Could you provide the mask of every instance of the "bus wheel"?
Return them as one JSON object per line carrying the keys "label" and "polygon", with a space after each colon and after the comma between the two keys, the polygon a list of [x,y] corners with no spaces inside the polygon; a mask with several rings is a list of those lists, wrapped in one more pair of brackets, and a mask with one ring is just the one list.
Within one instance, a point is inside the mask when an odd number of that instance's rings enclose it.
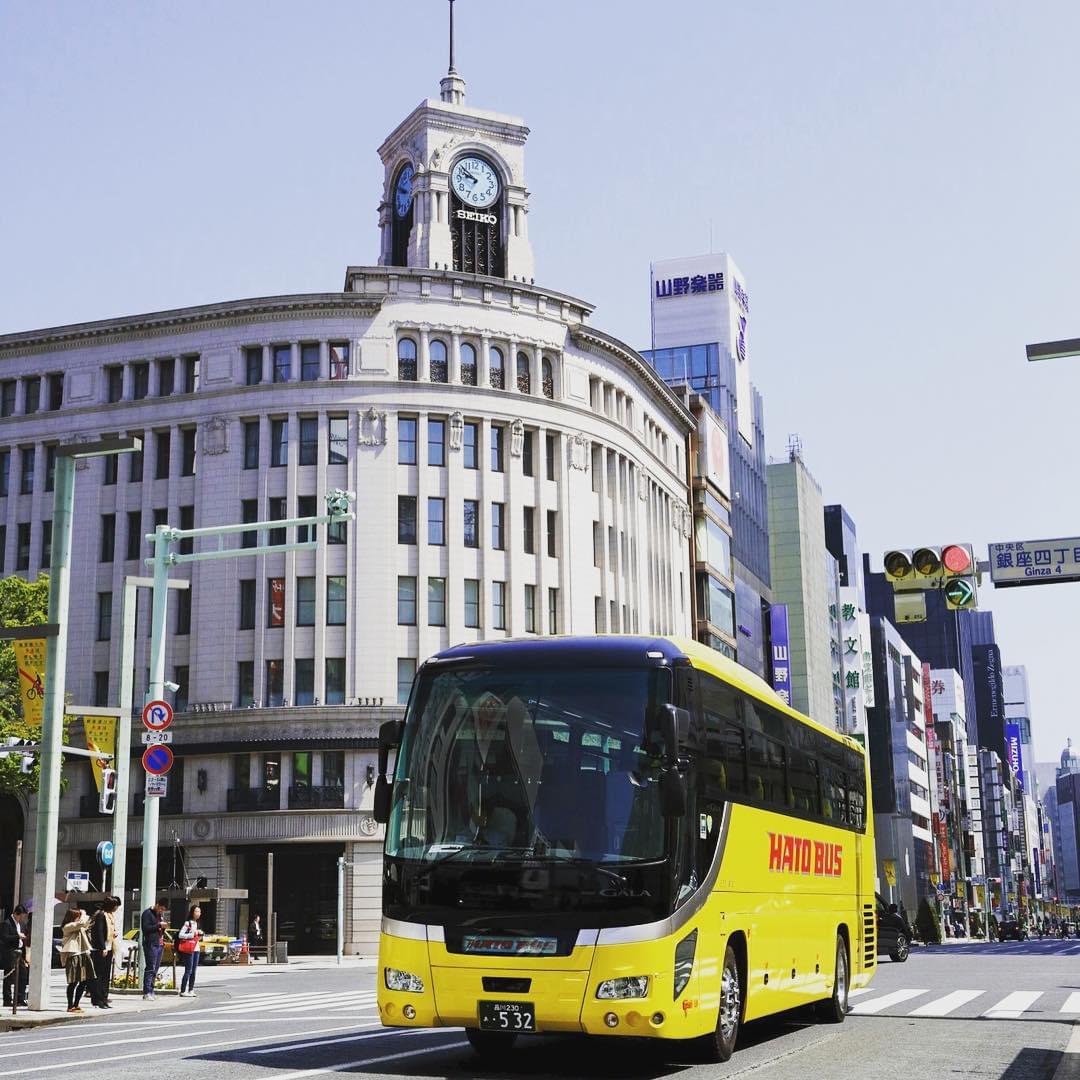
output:
{"label": "bus wheel", "polygon": [[849,966],[846,946],[843,937],[838,933],[836,943],[836,953],[834,987],[831,997],[825,1001],[818,1002],[816,1008],[819,1021],[830,1023],[842,1023],[848,1011],[849,983]]}
{"label": "bus wheel", "polygon": [[466,1036],[474,1051],[483,1057],[496,1058],[506,1054],[510,1051],[516,1040],[516,1034],[496,1031],[483,1031],[479,1029],[466,1028]]}
{"label": "bus wheel", "polygon": [[724,1062],[730,1059],[734,1050],[742,1014],[743,997],[740,974],[735,951],[729,942],[725,952],[717,1025],[715,1031],[696,1040],[700,1055],[707,1063]]}

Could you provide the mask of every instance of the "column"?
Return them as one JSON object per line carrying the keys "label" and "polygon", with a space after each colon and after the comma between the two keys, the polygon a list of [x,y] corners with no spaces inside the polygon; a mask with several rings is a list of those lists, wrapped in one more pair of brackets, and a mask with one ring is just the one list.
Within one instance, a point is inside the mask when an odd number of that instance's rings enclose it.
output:
{"label": "column", "polygon": [[329,363],[329,344],[327,340],[323,339],[319,344],[320,352],[319,377],[322,381],[330,378]]}
{"label": "column", "polygon": [[460,384],[461,380],[460,375],[460,352],[461,336],[460,331],[454,329],[451,333],[450,352],[448,363],[448,381],[450,385]]}
{"label": "column", "polygon": [[538,397],[543,397],[542,384],[542,346],[537,345],[532,348],[532,356],[530,364],[530,384],[532,394]]}
{"label": "column", "polygon": [[417,378],[419,382],[430,382],[430,375],[429,337],[430,333],[430,328],[421,328],[419,331],[419,348]]}
{"label": "column", "polygon": [[517,362],[518,342],[512,338],[507,341],[508,356],[504,360],[504,388],[518,394],[517,373]]}
{"label": "column", "polygon": [[296,339],[289,342],[290,352],[290,376],[288,381],[292,382],[299,381],[300,375],[300,356],[299,343]]}
{"label": "column", "polygon": [[488,387],[490,378],[490,355],[491,339],[489,334],[481,334],[481,347],[479,351],[477,378],[477,386],[482,387]]}

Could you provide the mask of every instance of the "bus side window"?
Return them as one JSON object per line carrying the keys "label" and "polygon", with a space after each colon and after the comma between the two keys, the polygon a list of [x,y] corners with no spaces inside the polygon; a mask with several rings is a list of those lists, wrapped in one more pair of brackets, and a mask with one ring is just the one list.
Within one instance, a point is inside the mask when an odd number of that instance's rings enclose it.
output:
{"label": "bus side window", "polygon": [[747,731],[748,746],[750,798],[767,806],[780,809],[787,808],[789,804],[785,774],[785,756],[782,744],[756,731]]}
{"label": "bus side window", "polygon": [[820,818],[821,808],[818,779],[818,762],[804,751],[792,749],[789,753],[789,776],[794,798],[794,809],[801,813]]}
{"label": "bus side window", "polygon": [[742,729],[733,723],[724,725],[721,751],[723,764],[726,770],[727,790],[734,795],[747,795],[745,742]]}

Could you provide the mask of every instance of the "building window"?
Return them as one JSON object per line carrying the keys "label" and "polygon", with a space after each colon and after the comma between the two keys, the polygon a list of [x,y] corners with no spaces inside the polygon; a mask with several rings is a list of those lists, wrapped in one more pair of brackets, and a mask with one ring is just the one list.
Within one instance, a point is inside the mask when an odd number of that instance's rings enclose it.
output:
{"label": "building window", "polygon": [[244,351],[245,365],[245,385],[257,385],[261,383],[263,375],[263,350],[261,346],[246,347]]}
{"label": "building window", "polygon": [[527,354],[520,351],[517,355],[516,369],[517,377],[517,385],[518,391],[524,394],[531,394],[531,386],[530,363]]}
{"label": "building window", "polygon": [[445,466],[446,422],[441,419],[429,419],[427,423],[427,461],[430,466]]}
{"label": "building window", "polygon": [[496,630],[506,630],[505,595],[505,582],[499,581],[492,581],[492,604],[493,626]]}
{"label": "building window", "polygon": [[490,448],[491,462],[491,471],[500,473],[504,471],[504,456],[505,428],[498,425],[492,425],[490,434],[491,442]]}
{"label": "building window", "polygon": [[447,347],[443,341],[437,339],[430,341],[429,348],[430,381],[434,383],[447,383],[448,379]]}
{"label": "building window", "polygon": [[522,468],[523,476],[529,477],[533,477],[534,473],[534,450],[535,432],[531,431],[524,431],[522,447]]}
{"label": "building window", "polygon": [[50,411],[55,411],[61,409],[63,402],[64,376],[62,373],[53,373],[48,376],[48,407]]}
{"label": "building window", "polygon": [[174,712],[180,713],[188,711],[189,703],[190,670],[188,665],[180,665],[173,668],[173,681],[177,683],[179,689],[174,692]]}
{"label": "building window", "polygon": [[200,359],[199,355],[190,355],[181,358],[183,379],[183,393],[194,393],[197,387],[199,371]]}
{"label": "building window", "polygon": [[[194,505],[184,505],[179,508],[180,514],[180,523],[179,527],[181,531],[187,531],[195,529],[195,522]],[[194,553],[194,537],[189,536],[181,539],[179,543],[179,553],[187,555]]]}
{"label": "building window", "polygon": [[416,672],[416,660],[412,658],[397,658],[397,703],[405,706],[408,702],[414,677]]}
{"label": "building window", "polygon": [[301,345],[301,381],[317,381],[320,373],[320,346],[316,343],[306,343]]}
{"label": "building window", "polygon": [[331,380],[340,380],[347,379],[350,373],[350,346],[348,342],[330,342],[329,347],[329,375]]}
{"label": "building window", "polygon": [[477,386],[477,355],[475,347],[469,343],[462,343],[460,347],[461,367],[461,385],[472,386]]}
{"label": "building window", "polygon": [[[241,501],[241,523],[255,523],[258,519],[258,499],[246,499]],[[254,548],[258,546],[258,529],[241,533],[241,548]]]}
{"label": "building window", "polygon": [[268,579],[268,586],[269,598],[267,627],[272,628],[279,628],[285,625],[285,579],[276,577]]}
{"label": "building window", "polygon": [[97,623],[96,640],[101,641],[106,641],[110,639],[111,633],[112,607],[112,592],[99,592],[97,596]]}
{"label": "building window", "polygon": [[[285,496],[273,496],[268,499],[268,520],[275,521],[285,520],[287,516],[286,507],[287,500]],[[268,530],[268,545],[284,545],[287,541],[287,528],[281,527]]]}
{"label": "building window", "polygon": [[141,400],[147,398],[149,394],[149,364],[145,362],[131,364],[131,395],[133,400]]}
{"label": "building window", "polygon": [[255,629],[256,601],[255,579],[240,579],[239,584],[239,622],[238,629],[243,630],[251,630]]}
{"label": "building window", "polygon": [[408,545],[417,544],[417,501],[415,496],[398,496],[398,543]]}
{"label": "building window", "polygon": [[22,447],[20,453],[21,468],[20,473],[20,494],[32,494],[33,489],[35,462],[35,447]]}
{"label": "building window", "polygon": [[17,523],[17,538],[16,571],[25,571],[29,569],[31,542],[31,523]]}
{"label": "building window", "polygon": [[9,482],[11,451],[6,449],[0,452],[0,497],[6,497],[9,493]]}
{"label": "building window", "polygon": [[298,464],[302,466],[317,465],[318,447],[318,419],[314,417],[300,417],[299,422],[299,453]]}
{"label": "building window", "polygon": [[106,367],[107,401],[113,403],[121,401],[123,396],[123,367],[120,365]]}
{"label": "building window", "polygon": [[327,523],[327,543],[330,545],[345,545],[347,538],[348,521],[337,521],[332,523]]}
{"label": "building window", "polygon": [[399,625],[416,625],[416,578],[409,576],[398,576],[397,608],[397,621]]}
{"label": "building window", "polygon": [[546,513],[546,521],[547,527],[546,531],[547,555],[553,558],[557,556],[557,511],[548,509]]}
{"label": "building window", "polygon": [[291,375],[291,364],[292,350],[290,345],[275,345],[272,350],[273,358],[273,383],[289,382]]}
{"label": "building window", "polygon": [[[297,497],[297,506],[296,517],[301,518],[317,516],[317,497],[313,495],[306,495]],[[318,530],[318,525],[309,526],[308,525],[297,526],[296,538],[298,543],[305,543],[317,540]]]}
{"label": "building window", "polygon": [[446,579],[437,577],[428,577],[428,625],[442,627],[446,625]]}
{"label": "building window", "polygon": [[328,420],[328,465],[347,464],[348,458],[348,418],[343,416],[331,416]]}
{"label": "building window", "polygon": [[16,402],[16,398],[17,384],[16,380],[5,380],[0,385],[0,416],[9,416],[14,414]]}
{"label": "building window", "polygon": [[[324,703],[328,705],[341,705],[345,703],[345,658],[329,658],[325,658],[325,672]],[[323,782],[324,786],[341,786],[341,784],[334,785],[328,777],[325,762],[328,755],[324,754],[324,765]]]}
{"label": "building window", "polygon": [[113,563],[115,555],[115,526],[116,518],[115,513],[101,515],[101,522],[99,556],[99,562],[106,563]]}
{"label": "building window", "polygon": [[189,635],[191,630],[192,599],[191,590],[178,590],[176,598],[176,611],[175,634],[180,635]]}
{"label": "building window", "polygon": [[553,433],[548,432],[545,437],[545,455],[546,477],[549,481],[555,480],[556,472],[557,436]]}
{"label": "building window", "polygon": [[271,419],[271,458],[270,463],[271,467],[283,467],[287,466],[288,450],[288,418]]}
{"label": "building window", "polygon": [[314,702],[314,659],[296,659],[294,669],[294,678],[293,701],[295,705],[311,706]]}
{"label": "building window", "polygon": [[45,477],[45,492],[51,492],[54,490],[57,447],[55,444],[50,444],[45,447],[46,458]]}
{"label": "building window", "polygon": [[94,671],[94,687],[93,704],[97,707],[108,707],[109,679],[109,670]]}
{"label": "building window", "polygon": [[268,707],[281,707],[284,702],[283,683],[283,661],[279,659],[266,661],[265,669],[266,673],[265,691],[266,703]]}
{"label": "building window", "polygon": [[417,463],[417,425],[418,421],[414,418],[398,417],[398,464],[414,465]]}
{"label": "building window", "polygon": [[[129,459],[129,482],[138,483],[143,480],[144,450],[140,449],[126,455]],[[118,463],[119,455],[110,455],[105,458],[108,473],[108,462]],[[143,445],[144,432],[128,432],[131,436],[138,438]]]}
{"label": "building window", "polygon": [[477,500],[465,499],[464,504],[464,520],[463,534],[464,546],[470,548],[479,548],[479,504]]}
{"label": "building window", "polygon": [[140,559],[142,539],[141,511],[127,511],[127,529],[125,558],[129,561]]}
{"label": "building window", "polygon": [[243,469],[257,469],[259,465],[260,422],[257,420],[243,422]]}
{"label": "building window", "polygon": [[41,539],[41,552],[39,562],[40,569],[49,569],[51,565],[52,520],[46,520],[42,522]]}
{"label": "building window", "polygon": [[171,432],[155,432],[155,479],[168,479],[170,471],[171,437]]}
{"label": "building window", "polygon": [[398,379],[405,381],[417,381],[417,349],[416,344],[412,339],[404,338],[398,342]]}
{"label": "building window", "polygon": [[496,550],[505,550],[505,503],[493,502],[491,506],[492,522],[492,547]]}
{"label": "building window", "polygon": [[525,629],[527,633],[537,633],[536,620],[536,586],[531,584],[524,585],[524,599]]}
{"label": "building window", "polygon": [[553,366],[551,361],[546,355],[542,359],[542,388],[543,396],[549,399],[554,399],[554,389]]}
{"label": "building window", "polygon": [[464,579],[464,626],[470,628],[477,628],[480,624],[480,583],[478,579]]}
{"label": "building window", "polygon": [[315,577],[296,577],[296,626],[315,626],[316,596]]}
{"label": "building window", "polygon": [[504,359],[502,351],[497,346],[492,346],[489,351],[489,383],[492,388],[501,389],[505,388],[505,382]]}
{"label": "building window", "polygon": [[191,428],[181,428],[182,453],[181,476],[194,476],[196,469],[196,428]]}
{"label": "building window", "polygon": [[41,380],[39,375],[24,379],[24,413],[28,415],[39,411],[40,405]]}
{"label": "building window", "polygon": [[237,701],[238,707],[245,708],[254,705],[254,661],[242,661],[237,663]]}
{"label": "building window", "polygon": [[558,598],[559,592],[558,588],[548,588],[548,634],[553,635],[558,634]]}
{"label": "building window", "polygon": [[535,531],[534,527],[535,513],[535,508],[530,506],[523,507],[523,542],[525,554],[535,554]]}
{"label": "building window", "polygon": [[345,625],[347,618],[347,578],[343,576],[327,576],[326,614],[326,625]]}
{"label": "building window", "polygon": [[463,466],[467,469],[477,469],[479,460],[479,424],[475,422],[465,422],[463,429],[462,451],[463,455]]}
{"label": "building window", "polygon": [[446,542],[445,525],[445,499],[441,497],[429,497],[427,506],[428,510],[428,544],[438,546],[444,546]]}
{"label": "building window", "polygon": [[175,358],[164,358],[157,361],[158,385],[158,396],[164,397],[172,394],[175,387]]}

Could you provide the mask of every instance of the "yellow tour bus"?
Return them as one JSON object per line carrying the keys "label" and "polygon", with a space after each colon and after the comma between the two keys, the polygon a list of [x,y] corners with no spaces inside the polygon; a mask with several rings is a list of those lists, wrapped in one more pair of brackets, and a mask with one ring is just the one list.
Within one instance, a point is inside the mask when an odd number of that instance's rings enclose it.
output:
{"label": "yellow tour bus", "polygon": [[[382,725],[374,816],[387,825],[377,994],[381,1022],[393,1027],[462,1026],[479,1054],[506,1053],[520,1034],[566,1032],[676,1040],[705,1060],[727,1060],[743,1022],[813,1002],[824,1022],[843,1021],[850,990],[868,984],[876,964],[875,863],[866,756],[860,744],[793,711],[757,676],[696,641],[642,636],[598,636],[511,640],[454,647],[425,662],[416,675],[405,719]],[[393,778],[387,776],[390,750],[398,750]]]}

